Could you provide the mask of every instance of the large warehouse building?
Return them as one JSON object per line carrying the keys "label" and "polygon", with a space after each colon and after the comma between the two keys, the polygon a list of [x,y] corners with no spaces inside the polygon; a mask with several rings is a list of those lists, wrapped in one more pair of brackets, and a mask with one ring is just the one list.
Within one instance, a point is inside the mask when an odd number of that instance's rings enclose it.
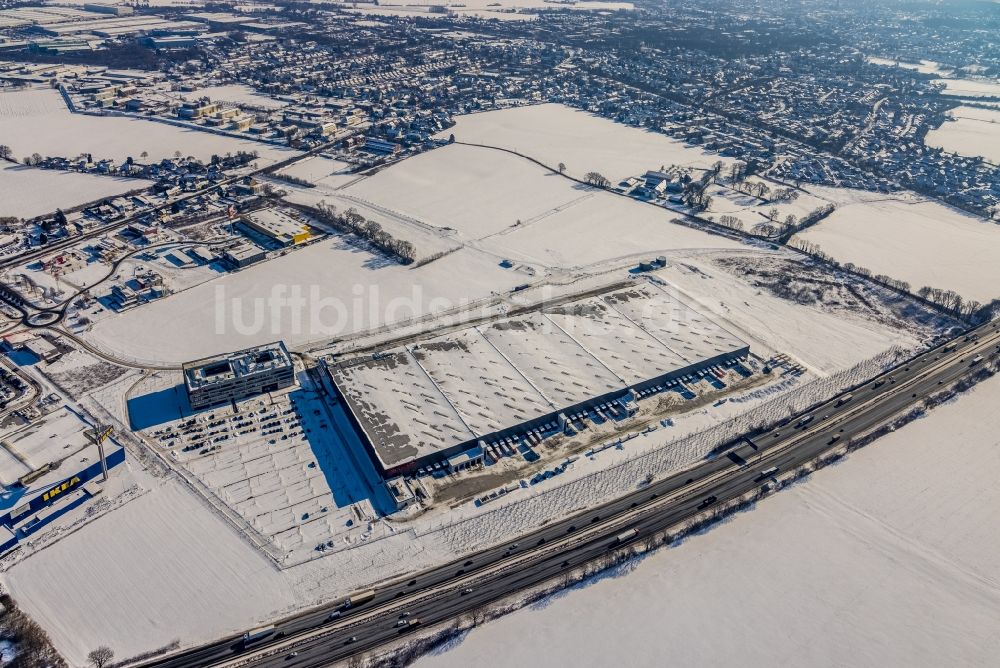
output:
{"label": "large warehouse building", "polygon": [[294,364],[283,342],[279,341],[273,343],[201,359],[183,365],[183,374],[191,408],[196,410],[288,387],[294,384]]}
{"label": "large warehouse building", "polygon": [[743,358],[750,346],[651,281],[638,286],[516,318],[499,321],[362,358],[340,362],[328,368],[350,418],[378,467],[387,477],[411,472],[423,467],[477,456],[481,443],[524,434],[539,427],[558,423],[560,414],[573,414],[712,367]]}

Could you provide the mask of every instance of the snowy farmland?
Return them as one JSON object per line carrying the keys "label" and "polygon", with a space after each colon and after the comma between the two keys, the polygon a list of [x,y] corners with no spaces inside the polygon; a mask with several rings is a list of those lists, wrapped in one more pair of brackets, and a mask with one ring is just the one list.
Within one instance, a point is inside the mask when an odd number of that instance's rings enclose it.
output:
{"label": "snowy farmland", "polygon": [[521,226],[505,230],[480,242],[483,248],[518,261],[540,265],[546,268],[582,267],[603,263],[624,265],[640,258],[647,259],[664,253],[701,248],[734,249],[746,248],[742,244],[726,237],[713,235],[671,222],[675,216],[670,211],[597,190],[549,214],[524,221]]}
{"label": "snowy farmland", "polygon": [[1000,163],[1000,111],[961,106],[948,113],[954,120],[947,120],[938,128],[929,132],[924,140],[928,146],[939,147],[947,151],[970,157],[982,157],[993,163]]}
{"label": "snowy farmland", "polygon": [[346,188],[344,194],[411,216],[436,227],[453,229],[464,239],[477,239],[521,223],[525,224],[590,197],[595,190],[561,177],[517,156],[485,148],[451,145],[416,156]]}
{"label": "snowy farmland", "polygon": [[718,160],[731,161],[661,134],[628,126],[579,110],[559,104],[542,104],[456,117],[456,126],[445,131],[441,136],[455,135],[457,141],[486,144],[518,151],[554,168],[565,162],[567,173],[580,178],[590,171],[600,172],[613,183],[628,176],[641,175],[646,171],[672,165],[708,168]]}
{"label": "snowy farmland", "polygon": [[143,189],[151,185],[150,181],[135,179],[111,177],[31,168],[7,163],[0,167],[0,192],[4,193],[0,201],[0,216],[12,216],[28,218],[54,212],[57,208],[64,209],[130,191]]}
{"label": "snowy farmland", "polygon": [[[388,215],[433,227],[458,242],[475,242],[475,246],[495,255],[548,268],[580,267],[613,260],[624,262],[635,256],[695,248],[741,248],[741,243],[672,223],[675,213],[580,184],[542,168],[528,160],[503,151],[460,145],[451,145],[414,157],[335,193],[350,205],[368,205]],[[336,197],[327,197],[328,202],[337,202]]]}
{"label": "snowy farmland", "polygon": [[[665,650],[676,665],[726,665],[895,666],[992,665],[1000,649],[995,627],[1000,614],[1000,565],[995,558],[999,545],[993,514],[1000,501],[1000,489],[993,483],[1000,472],[1000,421],[993,407],[1000,398],[1000,379],[995,378],[961,399],[904,428],[810,478],[707,531],[549,599],[472,631],[457,645],[415,663],[420,668],[446,668],[484,664],[500,668],[551,663],[587,666],[613,665],[626,655],[630,666],[662,665]],[[713,629],[725,629],[726,633],[707,632],[705,619]]]}
{"label": "snowy farmland", "polygon": [[[330,190],[336,189],[361,177],[356,174],[347,173],[353,168],[352,164],[321,156],[315,156],[300,161],[282,170],[281,174],[304,180]],[[282,183],[281,187],[286,188],[286,184]]]}
{"label": "snowy farmland", "polygon": [[[212,280],[136,309],[101,320],[84,336],[98,346],[129,358],[177,363],[213,354],[258,345],[280,338],[293,347],[452,308],[467,300],[487,298],[495,291],[507,291],[526,280],[524,275],[500,268],[493,257],[465,248],[422,267],[406,267],[335,235],[267,262]],[[305,304],[289,305],[285,300],[297,292]],[[200,334],[190,337],[176,337],[177,330]]]}
{"label": "snowy farmland", "polygon": [[37,152],[44,156],[73,157],[82,153],[91,153],[97,159],[110,158],[120,162],[131,156],[138,160],[144,151],[148,154],[146,160],[155,161],[174,156],[176,151],[206,161],[214,154],[241,151],[259,151],[261,163],[272,162],[292,156],[295,152],[267,144],[184,128],[164,123],[126,117],[74,114],[68,110],[59,92],[52,89],[33,89],[14,92],[0,92],[0,142],[9,145],[17,158]]}
{"label": "snowy farmland", "polygon": [[947,206],[908,195],[896,196],[877,196],[867,193],[811,187],[811,191],[820,193],[838,205],[834,213],[801,235],[841,262],[849,262],[909,282],[914,290],[924,286],[954,290],[966,298],[986,302],[1000,295],[1000,226]]}

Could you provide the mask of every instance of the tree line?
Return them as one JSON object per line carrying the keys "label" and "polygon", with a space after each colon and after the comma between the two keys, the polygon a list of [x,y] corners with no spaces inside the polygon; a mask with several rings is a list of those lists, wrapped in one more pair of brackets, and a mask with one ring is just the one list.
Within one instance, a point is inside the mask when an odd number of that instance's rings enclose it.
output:
{"label": "tree line", "polygon": [[352,207],[340,212],[335,206],[328,204],[324,201],[320,201],[315,207],[305,207],[311,210],[316,218],[342,231],[353,233],[365,239],[383,251],[397,257],[402,264],[410,264],[416,259],[416,250],[412,242],[397,239],[383,229],[379,223],[365,218]]}

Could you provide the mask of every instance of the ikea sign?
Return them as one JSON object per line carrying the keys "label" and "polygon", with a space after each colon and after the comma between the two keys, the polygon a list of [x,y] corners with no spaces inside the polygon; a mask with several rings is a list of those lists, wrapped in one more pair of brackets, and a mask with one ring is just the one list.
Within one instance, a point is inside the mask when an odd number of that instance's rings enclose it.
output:
{"label": "ikea sign", "polygon": [[48,502],[57,496],[66,492],[74,488],[81,483],[81,478],[78,476],[74,476],[70,478],[44,492],[41,497],[43,502]]}

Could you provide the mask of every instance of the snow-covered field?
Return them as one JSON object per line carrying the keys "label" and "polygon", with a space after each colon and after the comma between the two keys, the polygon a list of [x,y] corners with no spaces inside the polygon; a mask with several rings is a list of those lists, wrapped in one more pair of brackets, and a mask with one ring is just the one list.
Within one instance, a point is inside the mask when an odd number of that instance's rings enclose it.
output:
{"label": "snow-covered field", "polygon": [[1000,81],[985,79],[957,79],[947,78],[934,80],[935,83],[945,84],[944,94],[953,96],[973,98],[986,97],[1000,97]]}
{"label": "snow-covered field", "polygon": [[654,258],[661,254],[679,250],[703,248],[734,249],[746,247],[730,238],[713,235],[672,222],[676,216],[667,210],[608,193],[594,190],[555,211],[523,221],[522,225],[498,233],[480,242],[481,247],[521,262],[536,263],[549,268],[579,267],[616,260],[628,261],[632,257]]}
{"label": "snow-covered field", "polygon": [[589,113],[558,104],[543,104],[460,116],[456,118],[457,124],[440,135],[446,137],[453,133],[458,141],[491,145],[511,149],[532,157],[553,168],[564,162],[568,174],[580,177],[591,171],[600,172],[613,183],[627,176],[640,175],[647,171],[674,164],[678,165],[707,168],[719,160],[726,162],[732,161],[660,134],[628,126]]}
{"label": "snow-covered field", "polygon": [[898,66],[905,69],[911,69],[926,74],[933,74],[942,75],[949,74],[952,70],[948,68],[942,68],[938,63],[927,60],[922,60],[918,63],[913,63],[878,57],[869,57],[867,60],[872,63],[888,66]]}
{"label": "snow-covered field", "polygon": [[292,156],[292,151],[262,143],[179,127],[163,123],[127,117],[101,116],[74,114],[67,109],[59,92],[53,89],[33,89],[22,91],[0,93],[0,142],[11,146],[15,157],[20,158],[36,152],[44,156],[74,157],[82,153],[91,153],[95,159],[110,158],[121,161],[130,156],[140,161],[141,152],[147,152],[149,162],[173,156],[176,151],[207,161],[212,155],[240,151],[258,151],[262,162],[275,161]]}
{"label": "snow-covered field", "polygon": [[[405,3],[397,2],[381,3],[374,7],[360,7],[352,4],[349,10],[361,15],[384,16],[421,16],[434,17],[428,10],[433,5],[447,5],[449,11],[457,15],[505,21],[532,20],[536,15],[524,10],[543,9],[609,11],[634,9],[634,3],[602,0],[582,0],[569,4],[553,4],[540,0],[472,0],[468,2],[444,3],[434,0],[409,0]],[[516,9],[518,13],[509,12]]]}
{"label": "snow-covered field", "polygon": [[0,201],[0,216],[14,216],[28,218],[53,212],[58,208],[66,209],[76,205],[148,187],[152,183],[145,180],[101,176],[30,168],[0,162],[0,192],[4,193]]}
{"label": "snow-covered field", "polygon": [[520,157],[496,150],[458,145],[450,145],[414,157],[343,189],[346,194],[413,217],[436,227],[456,230],[463,239],[474,239],[492,234],[521,222],[526,223],[590,197],[595,191],[554,174]]}
{"label": "snow-covered field", "polygon": [[1000,503],[1000,489],[994,484],[1000,470],[1000,420],[994,408],[1000,397],[1000,379],[994,379],[969,394],[781,493],[703,533],[616,570],[616,576],[602,577],[474,630],[457,646],[416,662],[420,668],[485,665],[498,668],[545,664],[603,666],[624,662],[629,666],[700,665],[914,666],[992,666],[1000,650],[995,621],[1000,617],[1000,535],[995,530],[995,509]]}
{"label": "snow-covered field", "polygon": [[87,652],[105,641],[123,658],[180,640],[186,644],[206,642],[226,632],[234,633],[254,626],[260,614],[288,605],[294,597],[278,570],[178,483],[171,481],[147,493],[11,568],[4,576],[13,596],[28,613],[46,628],[59,650],[75,665],[85,665]]}
{"label": "snow-covered field", "polygon": [[928,146],[944,148],[944,150],[972,157],[980,156],[993,163],[1000,163],[1000,111],[961,106],[949,112],[955,119],[946,121],[940,127],[929,132],[924,141]]}
{"label": "snow-covered field", "polygon": [[[455,307],[463,301],[489,297],[493,291],[506,291],[525,281],[525,275],[500,268],[493,257],[465,248],[424,266],[412,268],[370,252],[335,235],[283,256],[218,278],[136,309],[100,320],[85,337],[106,350],[134,359],[175,363],[281,339],[292,347]],[[176,331],[199,334],[178,338]],[[302,299],[302,303],[287,303],[288,299]]]}
{"label": "snow-covered field", "polygon": [[985,302],[1000,296],[1000,227],[950,207],[909,195],[876,197],[872,194],[812,187],[812,191],[821,193],[839,204],[834,213],[801,235],[841,262],[848,262],[909,282],[914,290],[924,285],[953,290],[967,298]]}
{"label": "snow-covered field", "polygon": [[182,97],[187,100],[196,100],[202,97],[208,97],[214,102],[244,105],[266,109],[277,109],[288,105],[288,103],[261,94],[248,86],[236,84],[211,86],[188,93],[184,93]]}
{"label": "snow-covered field", "polygon": [[302,179],[329,189],[333,189],[362,177],[356,174],[350,174],[344,173],[354,167],[348,163],[321,156],[315,156],[298,162],[284,169],[279,173]]}

